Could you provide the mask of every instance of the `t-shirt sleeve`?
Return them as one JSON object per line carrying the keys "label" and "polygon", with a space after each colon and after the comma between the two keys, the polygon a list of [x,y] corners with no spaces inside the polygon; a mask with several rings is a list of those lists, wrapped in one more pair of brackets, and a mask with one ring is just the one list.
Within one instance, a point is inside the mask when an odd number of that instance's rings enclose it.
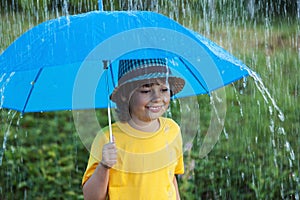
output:
{"label": "t-shirt sleeve", "polygon": [[179,136],[180,140],[179,144],[180,142],[178,149],[179,147],[179,153],[176,167],[175,168],[175,174],[183,174],[184,172],[184,164],[183,157],[182,144],[182,140],[181,131],[179,131],[180,137]]}
{"label": "t-shirt sleeve", "polygon": [[102,146],[108,142],[108,140],[103,132],[101,132],[97,134],[93,142],[91,149],[87,167],[82,179],[82,187],[86,182],[93,174],[95,170],[102,158]]}
{"label": "t-shirt sleeve", "polygon": [[175,174],[184,174],[184,167],[183,156],[180,156],[177,163],[175,170]]}

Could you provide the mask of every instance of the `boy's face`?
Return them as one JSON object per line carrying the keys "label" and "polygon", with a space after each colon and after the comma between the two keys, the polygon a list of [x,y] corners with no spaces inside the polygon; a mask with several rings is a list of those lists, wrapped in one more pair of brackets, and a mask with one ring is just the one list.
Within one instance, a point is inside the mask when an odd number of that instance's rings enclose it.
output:
{"label": "boy's face", "polygon": [[143,85],[135,90],[132,95],[129,102],[130,112],[132,120],[136,123],[143,122],[150,122],[157,119],[164,114],[164,113],[168,108],[170,101],[170,92],[169,85],[160,81],[155,82]]}

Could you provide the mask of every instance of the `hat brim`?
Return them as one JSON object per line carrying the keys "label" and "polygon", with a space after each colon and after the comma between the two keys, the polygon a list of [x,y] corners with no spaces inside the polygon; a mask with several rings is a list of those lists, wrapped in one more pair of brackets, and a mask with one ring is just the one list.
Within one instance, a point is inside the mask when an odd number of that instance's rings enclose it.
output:
{"label": "hat brim", "polygon": [[[121,97],[121,91],[125,91],[130,89],[132,90],[147,83],[156,82],[156,80],[161,80],[159,81],[164,82],[168,81],[170,87],[171,93],[172,96],[180,92],[183,88],[185,84],[185,82],[182,78],[174,76],[170,76],[166,77],[164,74],[164,76],[160,76],[153,74],[152,75],[146,74],[148,75],[140,76],[125,82],[115,88],[110,97],[110,99],[114,102],[120,101]],[[127,86],[131,85],[131,87]]]}

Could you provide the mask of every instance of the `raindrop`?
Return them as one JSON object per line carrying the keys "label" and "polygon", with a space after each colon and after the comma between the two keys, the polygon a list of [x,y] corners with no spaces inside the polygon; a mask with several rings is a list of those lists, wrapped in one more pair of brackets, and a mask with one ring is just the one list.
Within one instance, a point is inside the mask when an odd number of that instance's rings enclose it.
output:
{"label": "raindrop", "polygon": [[238,103],[238,105],[240,109],[240,114],[242,118],[243,116],[243,111],[240,100],[239,99],[237,91],[235,87],[234,86],[233,84],[233,88],[235,95],[235,97]]}
{"label": "raindrop", "polygon": [[281,135],[286,135],[285,130],[283,127],[279,127],[278,129],[278,133]]}
{"label": "raindrop", "polygon": [[243,182],[245,178],[245,176],[244,171],[243,173],[242,171],[241,175]]}
{"label": "raindrop", "polygon": [[[286,140],[285,145],[286,151],[290,153],[290,158],[291,160],[295,160],[295,155],[293,149],[291,147],[289,142],[287,141]],[[292,161],[290,161],[290,165],[292,165]]]}
{"label": "raindrop", "polygon": [[269,127],[272,134],[273,132],[274,134],[274,122],[271,118]]}
{"label": "raindrop", "polygon": [[17,112],[18,111],[14,111],[10,110],[8,113],[8,124],[6,128],[5,129],[3,141],[2,145],[2,149],[0,149],[0,166],[2,166],[2,164],[4,153],[6,149],[6,146],[8,138],[10,134],[10,129],[14,118]]}
{"label": "raindrop", "polygon": [[2,73],[4,74],[0,77],[0,84],[3,81],[4,78],[6,80],[1,84],[3,85],[0,85],[0,94],[1,98],[0,105],[0,110],[3,106],[3,105],[5,97],[4,95],[5,89],[7,85],[15,73],[16,72],[12,72],[6,79],[5,78],[7,74],[6,73]]}
{"label": "raindrop", "polygon": [[[271,101],[272,105],[278,113],[278,116],[281,121],[284,121],[284,115],[280,108],[278,106],[275,100],[269,92],[267,88],[265,86],[262,80],[255,72],[251,71],[249,71],[249,75],[254,79],[255,84],[257,88],[260,92],[263,97],[264,101],[268,104],[269,104],[269,100]],[[269,105],[269,110],[271,116],[273,114],[273,110]]]}
{"label": "raindrop", "polygon": [[223,132],[224,134],[226,139],[228,140],[229,138],[229,136],[227,132],[225,127],[223,128]]}

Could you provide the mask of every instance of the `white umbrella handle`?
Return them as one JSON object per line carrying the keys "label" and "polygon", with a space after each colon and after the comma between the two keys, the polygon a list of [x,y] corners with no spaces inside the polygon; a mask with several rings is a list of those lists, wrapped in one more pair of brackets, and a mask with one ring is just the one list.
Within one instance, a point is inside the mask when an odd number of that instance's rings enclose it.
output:
{"label": "white umbrella handle", "polygon": [[111,123],[111,119],[110,104],[108,100],[108,115],[109,129],[109,140],[112,144],[113,140],[112,129]]}
{"label": "white umbrella handle", "polygon": [[[109,92],[108,75],[108,71],[106,74],[107,94],[108,92],[108,107],[107,105],[108,111],[107,109],[108,115],[109,131],[109,140],[112,144],[113,140],[112,128],[111,123],[111,116],[110,105],[111,107],[110,103]],[[106,70],[108,70],[108,62],[110,61],[106,60],[103,60],[103,68]],[[100,3],[99,4],[100,6]]]}

